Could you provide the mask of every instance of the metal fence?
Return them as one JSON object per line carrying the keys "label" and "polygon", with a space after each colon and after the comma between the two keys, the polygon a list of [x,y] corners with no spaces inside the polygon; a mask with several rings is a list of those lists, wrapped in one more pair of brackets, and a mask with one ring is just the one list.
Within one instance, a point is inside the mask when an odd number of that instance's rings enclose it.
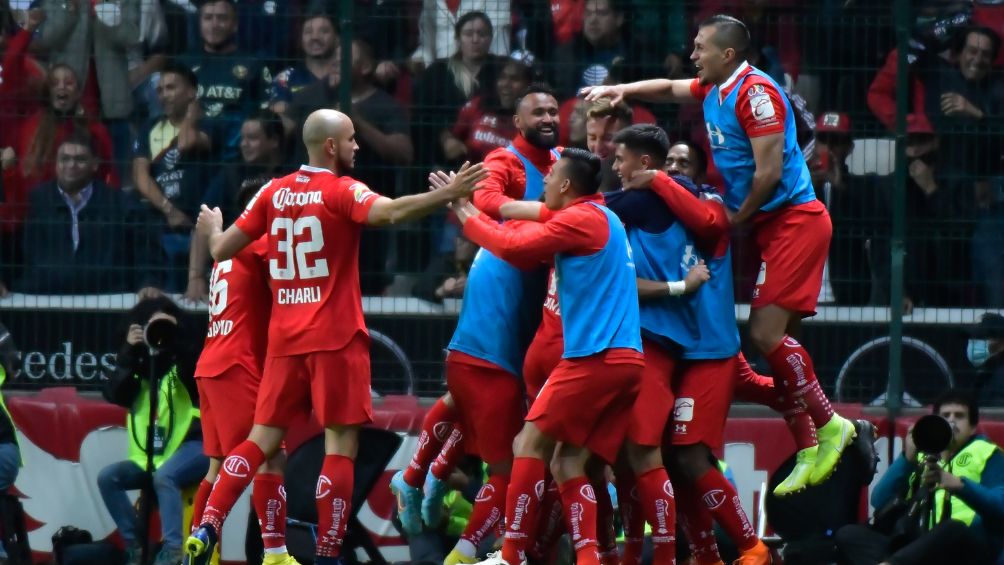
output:
{"label": "metal fence", "polygon": [[[424,190],[427,171],[479,159],[515,134],[510,118],[516,93],[530,83],[546,82],[554,88],[562,108],[562,145],[586,146],[584,103],[574,95],[580,86],[656,77],[691,78],[690,46],[699,21],[714,13],[730,13],[747,22],[753,41],[749,60],[784,85],[799,119],[799,137],[820,198],[829,206],[834,232],[819,314],[803,331],[827,390],[837,399],[891,404],[926,401],[948,384],[973,386],[988,380],[983,397],[988,404],[1004,404],[1004,382],[968,363],[962,326],[975,324],[986,310],[1004,308],[1004,176],[1001,171],[1004,7],[992,3],[878,2],[589,0],[582,2],[523,0],[436,0],[208,2],[129,0],[94,4],[81,0],[43,1],[2,5],[4,32],[0,95],[0,146],[4,147],[0,218],[0,316],[22,351],[15,386],[32,387],[59,382],[98,387],[103,364],[111,364],[122,335],[119,321],[141,287],[163,288],[203,317],[208,265],[189,265],[189,229],[201,202],[219,204],[230,221],[238,213],[237,188],[248,178],[283,174],[305,160],[298,129],[305,114],[318,107],[338,107],[354,118],[361,147],[354,176],[390,197]],[[368,322],[386,338],[375,345],[375,388],[431,395],[442,391],[441,351],[449,339],[472,250],[444,212],[411,225],[364,232],[360,263]],[[701,111],[696,107],[636,103],[632,120],[657,122],[675,139],[707,146]],[[737,298],[746,303],[758,258],[740,232],[735,243]],[[88,186],[81,205],[72,190],[60,192],[60,186]],[[181,67],[193,71],[199,86],[189,92]],[[719,180],[712,166],[706,181]]]}

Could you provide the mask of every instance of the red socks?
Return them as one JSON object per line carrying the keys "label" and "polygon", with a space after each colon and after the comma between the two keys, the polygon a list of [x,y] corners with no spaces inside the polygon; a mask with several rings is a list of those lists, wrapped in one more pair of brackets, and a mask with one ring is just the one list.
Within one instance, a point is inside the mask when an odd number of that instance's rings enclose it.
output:
{"label": "red socks", "polygon": [[616,487],[624,532],[624,550],[621,561],[622,565],[639,565],[641,562],[644,533],[645,515],[639,498],[637,478],[630,472],[623,472],[616,476]]}
{"label": "red socks", "polygon": [[596,497],[597,505],[597,541],[601,564],[606,565],[620,565],[619,555],[614,524],[614,510],[605,479],[600,482],[591,484]]}
{"label": "red socks", "polygon": [[600,565],[599,556],[597,548],[597,506],[595,492],[585,476],[579,476],[559,485],[559,489],[563,504],[566,525],[575,551],[577,565]]}
{"label": "red socks", "polygon": [[476,548],[487,533],[491,532],[505,514],[506,508],[506,500],[510,477],[505,475],[490,475],[487,483],[483,485],[476,497],[471,515],[460,539],[468,542]]}
{"label": "red socks", "polygon": [[222,529],[222,524],[245,488],[252,482],[256,471],[265,461],[266,457],[260,448],[253,441],[245,440],[232,451],[224,461],[218,478],[206,503],[200,522],[211,527],[218,538]]}
{"label": "red socks", "polygon": [[446,441],[450,436],[457,417],[455,409],[445,403],[441,396],[430,408],[423,420],[422,429],[418,441],[418,447],[403,475],[404,481],[414,488],[423,489],[424,481],[430,465],[439,453]]}
{"label": "red socks", "polygon": [[638,490],[642,503],[642,507],[646,520],[652,527],[653,557],[653,565],[675,565],[676,551],[676,507],[674,491],[665,468],[659,467],[644,473],[637,477]]}
{"label": "red socks", "polygon": [[556,547],[556,543],[563,531],[563,523],[562,519],[563,513],[561,497],[556,483],[550,474],[546,474],[545,482],[546,486],[538,519],[536,542],[529,554],[537,561],[552,561],[551,557]]}
{"label": "red socks", "polygon": [[281,553],[286,551],[286,494],[282,476],[274,473],[260,473],[255,476],[252,497],[252,502],[258,518],[265,551]]}
{"label": "red socks", "polygon": [[505,509],[506,519],[502,555],[510,564],[519,564],[525,560],[529,542],[534,540],[539,512],[545,489],[546,466],[543,460],[529,457],[518,457],[513,460],[512,475],[509,486]]}
{"label": "red socks", "polygon": [[777,347],[765,356],[775,378],[775,383],[782,385],[788,399],[801,399],[804,403],[807,412],[817,428],[827,424],[834,414],[829,402],[819,385],[810,356],[797,340],[786,335]]}
{"label": "red socks", "polygon": [[464,455],[463,442],[463,432],[459,425],[456,425],[431,466],[430,472],[436,478],[442,481],[446,481]]}
{"label": "red socks", "polygon": [[678,500],[679,506],[678,521],[687,539],[690,552],[700,565],[716,564],[722,561],[715,538],[712,515],[702,503],[695,488],[691,487],[680,490]]}
{"label": "red socks", "polygon": [[753,547],[759,541],[747,516],[742,507],[736,490],[718,469],[710,469],[694,483],[694,487],[701,500],[713,517],[734,542],[740,551],[745,551]]}
{"label": "red socks", "polygon": [[766,406],[783,415],[798,450],[809,448],[818,445],[815,426],[805,409],[801,399],[789,397],[785,390],[782,379],[778,379],[780,386],[776,386],[773,378],[756,373],[750,366],[742,353],[738,353],[738,370],[735,391],[736,398]]}
{"label": "red socks", "polygon": [[339,557],[345,532],[350,515],[354,478],[354,465],[352,459],[339,455],[326,455],[316,486],[315,494],[318,517],[316,551],[317,557]]}
{"label": "red socks", "polygon": [[190,530],[194,532],[201,524],[202,515],[213,487],[213,484],[203,479],[199,485],[193,501],[193,507]]}

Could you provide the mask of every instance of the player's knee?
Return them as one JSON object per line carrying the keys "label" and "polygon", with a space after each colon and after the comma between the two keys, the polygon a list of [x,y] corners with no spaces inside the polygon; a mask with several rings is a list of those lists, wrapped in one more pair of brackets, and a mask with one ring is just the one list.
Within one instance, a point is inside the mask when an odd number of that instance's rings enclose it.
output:
{"label": "player's knee", "polygon": [[286,463],[286,455],[284,451],[280,450],[264,463],[262,465],[259,470],[260,473],[281,474],[284,472]]}
{"label": "player's knee", "polygon": [[657,447],[646,446],[634,444],[629,442],[626,447],[627,458],[631,468],[636,475],[640,475],[659,467],[663,466],[660,449]]}
{"label": "player's knee", "polygon": [[774,350],[783,338],[785,330],[772,327],[767,323],[761,322],[759,323],[751,323],[749,332],[751,340],[759,352],[766,354]]}
{"label": "player's knee", "polygon": [[670,453],[669,457],[673,471],[673,476],[679,476],[683,481],[690,482],[695,481],[711,468],[708,450],[701,445],[692,445],[690,446],[680,446],[673,449]]}

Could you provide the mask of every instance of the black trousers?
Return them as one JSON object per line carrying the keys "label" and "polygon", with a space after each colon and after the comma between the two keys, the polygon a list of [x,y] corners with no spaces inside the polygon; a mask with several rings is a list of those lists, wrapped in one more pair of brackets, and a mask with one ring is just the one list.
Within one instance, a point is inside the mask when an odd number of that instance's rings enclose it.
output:
{"label": "black trousers", "polygon": [[843,565],[875,565],[882,562],[887,562],[893,565],[938,565],[946,563],[963,563],[975,565],[992,564],[993,559],[983,537],[961,522],[954,520],[945,520],[910,543],[893,551],[890,536],[876,531],[867,525],[849,525],[838,530],[835,540]]}

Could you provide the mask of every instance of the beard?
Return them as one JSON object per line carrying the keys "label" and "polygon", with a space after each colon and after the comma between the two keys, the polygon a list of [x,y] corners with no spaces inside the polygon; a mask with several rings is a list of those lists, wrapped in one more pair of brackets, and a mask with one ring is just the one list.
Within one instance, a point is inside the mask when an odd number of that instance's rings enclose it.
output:
{"label": "beard", "polygon": [[529,143],[541,149],[551,149],[557,146],[558,140],[557,127],[555,127],[552,133],[548,134],[542,133],[536,129],[529,129],[523,134]]}
{"label": "beard", "polygon": [[352,172],[354,168],[354,163],[353,165],[354,158],[350,157],[346,162],[340,155],[337,160],[338,171],[340,175],[347,173]]}

